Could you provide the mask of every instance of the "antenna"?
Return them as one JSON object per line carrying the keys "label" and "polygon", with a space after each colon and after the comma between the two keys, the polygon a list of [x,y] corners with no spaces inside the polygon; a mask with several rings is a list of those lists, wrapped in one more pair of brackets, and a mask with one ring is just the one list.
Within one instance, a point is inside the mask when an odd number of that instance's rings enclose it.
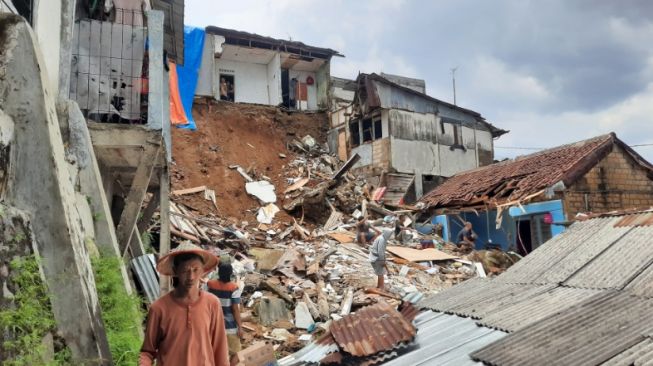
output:
{"label": "antenna", "polygon": [[455,73],[458,68],[458,66],[455,67],[450,69],[451,70],[453,87],[453,104],[456,105],[456,88],[455,77]]}

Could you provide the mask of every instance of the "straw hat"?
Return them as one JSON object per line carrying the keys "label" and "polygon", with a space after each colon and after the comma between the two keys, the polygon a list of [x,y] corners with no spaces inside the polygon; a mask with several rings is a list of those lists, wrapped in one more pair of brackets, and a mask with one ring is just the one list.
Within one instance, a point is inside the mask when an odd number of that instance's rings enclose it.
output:
{"label": "straw hat", "polygon": [[175,256],[182,254],[190,253],[198,255],[203,259],[205,273],[210,271],[218,265],[218,257],[207,251],[189,242],[184,242],[176,248],[172,250],[166,255],[160,259],[157,265],[157,271],[161,274],[170,276],[174,275],[173,266]]}

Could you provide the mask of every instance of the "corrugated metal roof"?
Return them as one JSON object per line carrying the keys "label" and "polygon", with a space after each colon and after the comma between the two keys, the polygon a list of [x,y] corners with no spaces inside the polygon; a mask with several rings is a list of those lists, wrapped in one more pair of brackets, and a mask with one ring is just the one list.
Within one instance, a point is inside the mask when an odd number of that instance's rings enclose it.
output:
{"label": "corrugated metal roof", "polygon": [[475,365],[479,364],[469,357],[469,353],[504,337],[506,333],[477,326],[472,320],[442,313],[427,311],[417,316],[414,323],[418,329],[414,347],[407,352],[384,364],[391,366],[416,365]]}
{"label": "corrugated metal roof", "polygon": [[[653,245],[650,244],[653,237],[653,227],[633,227],[622,237],[564,283],[570,286],[590,288],[622,288],[650,265],[653,258]],[[616,233],[626,228],[613,228],[612,230]]]}
{"label": "corrugated metal roof", "polygon": [[647,338],[602,364],[602,366],[629,366],[633,365],[637,366],[644,365],[649,365],[653,364],[653,339]]}
{"label": "corrugated metal roof", "polygon": [[418,306],[437,311],[478,319],[482,318],[495,311],[555,288],[558,285],[551,285],[513,284],[496,281],[489,278],[476,278],[464,282],[448,290],[430,297],[420,302]]}
{"label": "corrugated metal roof", "polygon": [[647,213],[640,213],[632,215],[627,215],[622,218],[619,222],[615,224],[615,227],[630,226],[653,226],[653,213],[649,212]]}
{"label": "corrugated metal roof", "polygon": [[321,361],[325,357],[330,354],[339,351],[339,348],[335,341],[329,332],[316,341],[309,344],[300,350],[277,361],[279,366],[294,366],[317,363]]}
{"label": "corrugated metal roof", "polygon": [[633,280],[625,289],[629,291],[636,295],[648,298],[653,298],[653,265],[649,265],[646,269]]}
{"label": "corrugated metal roof", "polygon": [[147,254],[133,259],[130,261],[131,267],[141,287],[142,288],[149,303],[153,303],[159,297],[160,293],[159,277],[156,271],[156,262],[153,254]]}
{"label": "corrugated metal roof", "polygon": [[612,244],[631,228],[614,228],[613,224],[620,219],[611,217],[609,218],[599,218],[576,223],[572,225],[562,233],[556,236],[519,261],[496,279],[504,282],[523,283],[558,283],[565,280],[603,250]]}
{"label": "corrugated metal roof", "polygon": [[516,331],[557,313],[569,307],[584,301],[600,292],[600,290],[582,289],[563,287],[557,287],[555,288],[538,294],[502,308],[498,308],[493,312],[482,318],[478,324],[488,327],[510,332]]}
{"label": "corrugated metal roof", "polygon": [[365,307],[352,314],[346,316],[339,320],[333,321],[330,327],[330,331],[341,349],[354,356],[369,356],[381,351],[387,351],[391,350],[400,343],[412,340],[416,332],[415,327],[399,312],[383,301],[374,305]]}
{"label": "corrugated metal roof", "polygon": [[494,365],[578,365],[582,364],[595,365],[606,361],[621,353],[642,340],[644,335],[653,325],[653,319],[650,315],[653,311],[653,301],[639,298],[623,292],[605,291],[579,304],[570,307],[554,316],[533,324],[485,347],[471,354],[472,359]]}

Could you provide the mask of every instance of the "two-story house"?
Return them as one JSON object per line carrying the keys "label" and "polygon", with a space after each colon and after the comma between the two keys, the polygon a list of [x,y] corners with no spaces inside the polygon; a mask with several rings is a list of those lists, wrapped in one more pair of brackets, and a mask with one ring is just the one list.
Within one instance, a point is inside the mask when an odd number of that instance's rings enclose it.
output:
{"label": "two-story house", "polygon": [[332,112],[330,137],[333,147],[341,151],[343,142],[349,155],[358,154],[361,158],[355,167],[369,176],[383,177],[379,184],[387,188],[384,201],[389,204],[399,204],[405,196],[404,202],[413,201],[439,184],[446,178],[463,171],[491,164],[494,157],[494,139],[508,132],[492,125],[477,112],[454,105],[425,94],[425,81],[393,75],[359,74],[356,83],[356,89],[350,110]]}

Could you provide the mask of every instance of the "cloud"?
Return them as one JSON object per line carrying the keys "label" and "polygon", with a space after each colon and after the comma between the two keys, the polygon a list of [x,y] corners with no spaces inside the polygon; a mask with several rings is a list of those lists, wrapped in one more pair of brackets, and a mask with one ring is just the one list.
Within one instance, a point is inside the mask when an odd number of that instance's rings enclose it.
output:
{"label": "cloud", "polygon": [[[202,26],[215,25],[280,38],[290,38],[312,45],[333,48],[345,54],[346,58],[333,58],[331,70],[334,76],[353,78],[360,72],[385,72],[425,79],[428,94],[451,102],[451,68],[459,66],[456,76],[459,105],[477,111],[497,126],[512,131],[495,142],[497,146],[550,147],[613,131],[628,144],[649,143],[653,132],[649,116],[653,115],[653,48],[649,46],[653,35],[653,1],[633,0],[626,5],[610,0],[491,1],[455,0],[431,2],[407,0],[353,1],[282,0],[223,2],[211,0],[193,0],[186,3],[186,23]],[[497,156],[514,156],[528,151],[497,149]],[[653,148],[642,148],[637,149],[653,161]]]}

